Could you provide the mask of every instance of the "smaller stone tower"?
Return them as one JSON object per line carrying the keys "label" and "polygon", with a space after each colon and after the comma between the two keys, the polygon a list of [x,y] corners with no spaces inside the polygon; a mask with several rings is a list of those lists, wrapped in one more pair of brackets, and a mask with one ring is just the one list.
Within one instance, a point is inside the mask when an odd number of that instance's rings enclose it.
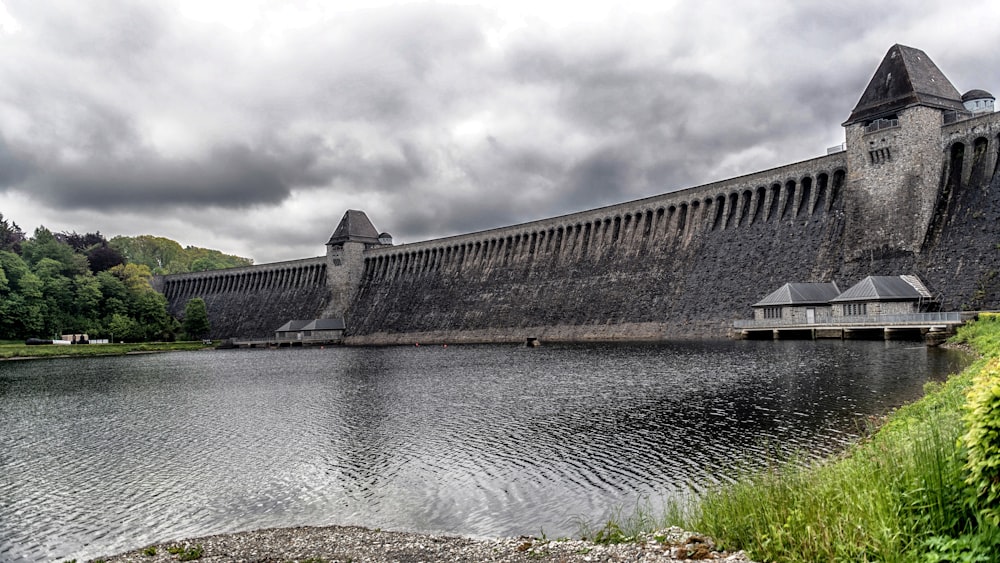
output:
{"label": "smaller stone tower", "polygon": [[381,246],[378,232],[364,212],[357,210],[347,210],[327,244],[327,281],[331,291],[331,298],[323,314],[323,318],[334,318],[343,317],[346,323],[350,304],[360,285],[364,268],[364,252],[368,247]]}

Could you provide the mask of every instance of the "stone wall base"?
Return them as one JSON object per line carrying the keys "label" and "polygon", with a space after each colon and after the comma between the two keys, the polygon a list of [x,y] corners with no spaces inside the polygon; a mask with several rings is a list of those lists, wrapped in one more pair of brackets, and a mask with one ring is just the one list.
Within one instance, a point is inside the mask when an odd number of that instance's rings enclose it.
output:
{"label": "stone wall base", "polygon": [[469,330],[450,330],[398,333],[381,332],[364,335],[349,336],[344,339],[344,344],[358,346],[497,343],[524,344],[530,338],[535,338],[543,344],[554,342],[660,341],[690,339],[725,338],[729,336],[730,324],[721,322],[697,321],[681,325],[668,323],[630,323],[610,325],[565,325]]}

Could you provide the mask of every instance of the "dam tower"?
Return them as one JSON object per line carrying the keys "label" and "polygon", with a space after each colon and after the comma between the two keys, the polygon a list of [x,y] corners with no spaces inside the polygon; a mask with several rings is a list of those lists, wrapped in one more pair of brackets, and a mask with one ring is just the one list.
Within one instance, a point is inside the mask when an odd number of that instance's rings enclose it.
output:
{"label": "dam tower", "polygon": [[959,92],[924,52],[918,49],[897,44],[890,48],[846,122],[844,122],[848,163],[847,191],[853,195],[846,209],[845,247],[855,256],[844,256],[848,260],[861,258],[866,254],[889,251],[911,253],[919,252],[932,219],[937,198],[939,180],[944,160],[941,144],[941,129],[944,124],[968,113]]}
{"label": "dam tower", "polygon": [[347,210],[326,245],[327,283],[330,293],[330,299],[322,315],[323,318],[339,318],[346,317],[350,305],[361,284],[364,267],[364,256],[367,249],[385,245],[385,240],[391,241],[391,237],[384,233],[380,235],[364,212],[357,210]]}

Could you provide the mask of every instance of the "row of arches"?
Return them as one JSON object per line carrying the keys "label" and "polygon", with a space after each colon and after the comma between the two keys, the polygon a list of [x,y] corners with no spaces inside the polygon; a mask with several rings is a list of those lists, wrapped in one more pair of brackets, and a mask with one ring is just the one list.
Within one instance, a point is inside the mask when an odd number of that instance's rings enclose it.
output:
{"label": "row of arches", "polygon": [[323,261],[311,264],[289,267],[252,269],[229,273],[222,271],[213,272],[209,274],[173,277],[169,276],[164,279],[163,295],[169,300],[197,297],[221,293],[249,293],[271,289],[288,289],[317,286],[326,284],[326,265]]}
{"label": "row of arches", "polygon": [[[993,138],[994,149],[990,150],[990,139],[985,136],[976,136],[968,144],[968,139],[957,141],[950,144],[947,150],[948,162],[948,175],[946,188],[951,189],[956,188],[961,185],[975,184],[977,185],[986,183],[995,175],[1000,164],[1000,134]],[[969,152],[969,147],[971,143],[971,156]]]}
{"label": "row of arches", "polygon": [[725,230],[761,223],[802,219],[829,212],[839,200],[846,173],[839,169],[830,174],[825,172],[800,178],[704,197],[697,197],[682,203],[662,204],[646,201],[634,211],[535,230],[512,231],[507,235],[450,245],[402,251],[374,252],[365,257],[365,281],[393,280],[453,268],[460,270],[468,268],[488,269],[516,264],[529,264],[540,260],[569,261],[599,257],[611,252],[636,255],[648,252],[650,245],[687,240],[697,232]]}

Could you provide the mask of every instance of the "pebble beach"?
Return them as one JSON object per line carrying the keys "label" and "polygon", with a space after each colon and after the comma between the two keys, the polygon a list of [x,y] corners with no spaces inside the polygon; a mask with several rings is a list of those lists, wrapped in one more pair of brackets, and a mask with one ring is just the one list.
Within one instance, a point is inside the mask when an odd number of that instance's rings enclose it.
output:
{"label": "pebble beach", "polygon": [[217,535],[154,545],[122,554],[93,560],[108,563],[163,563],[187,560],[207,562],[262,563],[347,563],[490,562],[500,563],[541,562],[655,562],[708,561],[739,563],[752,563],[743,552],[729,553],[716,550],[711,539],[676,528],[670,528],[636,538],[633,542],[605,545],[579,540],[554,540],[530,537],[510,538],[474,538],[387,531],[358,527],[333,526],[285,528]]}

